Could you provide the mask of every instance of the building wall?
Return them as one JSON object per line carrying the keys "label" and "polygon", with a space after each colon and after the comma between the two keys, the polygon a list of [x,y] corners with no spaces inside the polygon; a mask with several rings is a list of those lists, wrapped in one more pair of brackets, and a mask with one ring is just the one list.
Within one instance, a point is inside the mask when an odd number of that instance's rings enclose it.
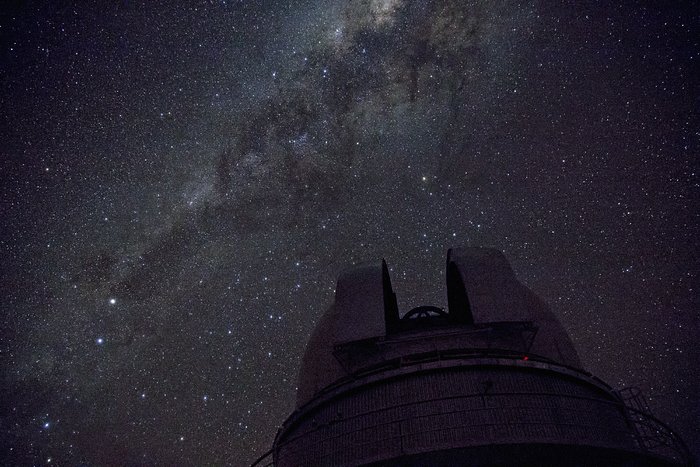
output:
{"label": "building wall", "polygon": [[291,418],[276,442],[276,466],[326,465],[331,466],[364,464],[427,452],[503,444],[551,444],[632,450],[637,448],[619,402],[612,394],[589,382],[560,373],[540,368],[527,369],[520,366],[472,366],[434,369],[424,367],[411,373],[393,376],[388,371],[386,379],[342,392],[317,406],[308,408]]}

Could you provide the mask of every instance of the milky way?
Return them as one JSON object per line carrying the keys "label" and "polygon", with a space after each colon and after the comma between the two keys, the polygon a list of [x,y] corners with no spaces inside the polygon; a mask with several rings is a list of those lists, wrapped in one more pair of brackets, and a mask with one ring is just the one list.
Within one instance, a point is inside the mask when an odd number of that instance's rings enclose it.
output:
{"label": "milky way", "polygon": [[350,264],[387,258],[402,311],[421,304],[445,306],[442,269],[447,248],[464,245],[503,249],[521,280],[550,304],[574,340],[586,368],[615,387],[640,386],[657,416],[677,429],[698,454],[700,395],[698,335],[698,103],[698,7],[554,6],[533,2],[500,5],[495,2],[366,0],[347,2],[132,2],[86,7],[50,1],[6,6],[0,20],[2,180],[2,463],[78,465],[246,465],[269,448],[279,425],[293,408],[299,359],[315,322],[332,299],[337,273]]}

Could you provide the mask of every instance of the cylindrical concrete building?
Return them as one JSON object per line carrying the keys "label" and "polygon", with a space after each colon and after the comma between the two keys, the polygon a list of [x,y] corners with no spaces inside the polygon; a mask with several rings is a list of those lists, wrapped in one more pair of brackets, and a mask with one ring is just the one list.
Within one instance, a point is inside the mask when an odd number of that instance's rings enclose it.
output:
{"label": "cylindrical concrete building", "polygon": [[636,391],[616,391],[583,369],[569,337],[545,303],[518,281],[503,254],[493,249],[471,249],[450,250],[447,261],[448,310],[423,305],[400,316],[385,262],[351,268],[339,277],[334,303],[322,317],[307,346],[299,377],[297,408],[279,429],[272,451],[273,464],[279,467],[380,465],[403,466],[678,466],[690,464],[687,448],[670,429],[650,415]]}

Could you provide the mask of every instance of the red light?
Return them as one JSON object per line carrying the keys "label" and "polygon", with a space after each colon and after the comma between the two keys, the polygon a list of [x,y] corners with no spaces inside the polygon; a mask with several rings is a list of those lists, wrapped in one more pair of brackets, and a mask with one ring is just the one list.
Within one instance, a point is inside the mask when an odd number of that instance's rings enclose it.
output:
{"label": "red light", "polygon": [[530,359],[529,358],[528,356],[524,356],[523,355],[522,360],[526,361]]}

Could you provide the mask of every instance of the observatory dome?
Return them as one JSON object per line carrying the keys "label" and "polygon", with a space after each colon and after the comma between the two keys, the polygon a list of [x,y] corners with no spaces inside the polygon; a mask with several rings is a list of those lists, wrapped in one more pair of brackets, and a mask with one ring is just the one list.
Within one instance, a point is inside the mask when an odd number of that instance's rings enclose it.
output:
{"label": "observatory dome", "polygon": [[400,314],[385,261],[348,268],[338,279],[334,302],[322,316],[307,345],[300,370],[296,409],[279,430],[271,453],[276,466],[349,466],[360,465],[413,466],[429,465],[512,466],[677,466],[690,464],[687,448],[676,434],[650,414],[639,392],[631,389],[616,391],[583,368],[571,341],[549,306],[518,280],[502,252],[481,247],[449,250],[446,263],[447,309],[424,305]]}

